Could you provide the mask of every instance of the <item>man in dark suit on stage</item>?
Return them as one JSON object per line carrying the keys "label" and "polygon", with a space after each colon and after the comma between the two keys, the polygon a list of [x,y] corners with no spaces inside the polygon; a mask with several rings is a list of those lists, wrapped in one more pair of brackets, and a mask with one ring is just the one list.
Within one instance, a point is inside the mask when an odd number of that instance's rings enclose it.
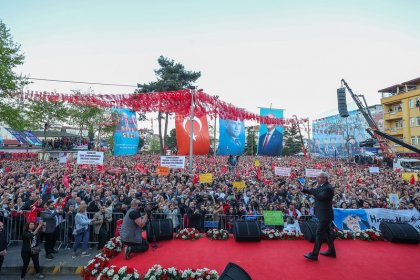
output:
{"label": "man in dark suit on stage", "polygon": [[303,192],[314,196],[315,200],[315,215],[318,219],[316,234],[316,238],[314,247],[313,251],[303,256],[311,260],[317,261],[319,252],[324,238],[326,238],[328,244],[329,250],[325,252],[321,252],[321,255],[327,256],[335,258],[336,257],[336,253],[334,245],[334,238],[331,227],[334,217],[333,213],[332,202],[334,194],[334,189],[328,181],[328,173],[322,171],[317,178],[317,184],[316,188],[307,189],[307,188],[303,189]]}
{"label": "man in dark suit on stage", "polygon": [[[260,134],[259,140],[258,151],[258,155],[281,156],[283,136],[283,134],[276,129],[276,125],[274,124],[267,124],[267,132],[261,135]],[[272,114],[268,114],[267,117],[272,118],[277,118]]]}

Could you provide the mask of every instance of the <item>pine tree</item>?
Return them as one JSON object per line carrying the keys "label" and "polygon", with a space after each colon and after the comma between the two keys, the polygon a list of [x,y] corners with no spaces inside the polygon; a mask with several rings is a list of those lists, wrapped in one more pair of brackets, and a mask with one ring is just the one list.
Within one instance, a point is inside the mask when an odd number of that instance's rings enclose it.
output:
{"label": "pine tree", "polygon": [[297,126],[293,125],[289,127],[285,127],[284,136],[283,148],[282,153],[285,157],[286,156],[294,155],[302,151],[302,145],[299,133]]}

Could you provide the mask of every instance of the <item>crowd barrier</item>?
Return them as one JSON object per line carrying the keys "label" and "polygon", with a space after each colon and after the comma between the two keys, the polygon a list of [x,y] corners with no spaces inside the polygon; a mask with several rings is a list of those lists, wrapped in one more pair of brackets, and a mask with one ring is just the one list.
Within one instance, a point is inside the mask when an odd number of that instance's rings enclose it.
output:
{"label": "crowd barrier", "polygon": [[[193,227],[198,229],[202,232],[214,228],[227,230],[232,233],[235,220],[252,220],[257,221],[261,228],[271,227],[264,224],[264,215],[245,215],[241,216],[237,215],[211,214],[202,215],[198,213],[190,215],[185,215],[169,213],[152,213],[151,219],[172,219],[175,231],[181,228]],[[30,216],[31,211],[13,211],[10,213],[4,210],[0,218],[5,225],[7,240],[9,244],[22,241],[22,235],[24,227]],[[75,213],[71,214],[66,214],[61,221],[56,232],[57,236],[57,244],[58,248],[65,247],[71,247],[73,242],[74,217]],[[112,213],[112,219],[108,226],[106,233],[106,239],[108,240],[115,236],[117,229],[117,221],[123,219],[124,213]],[[89,243],[93,245],[98,243],[98,236],[94,231],[94,225],[89,225]],[[306,215],[302,215],[298,221],[312,220],[312,216]],[[88,212],[87,214],[90,219],[94,218],[95,212]],[[283,215],[285,222],[289,216]]]}

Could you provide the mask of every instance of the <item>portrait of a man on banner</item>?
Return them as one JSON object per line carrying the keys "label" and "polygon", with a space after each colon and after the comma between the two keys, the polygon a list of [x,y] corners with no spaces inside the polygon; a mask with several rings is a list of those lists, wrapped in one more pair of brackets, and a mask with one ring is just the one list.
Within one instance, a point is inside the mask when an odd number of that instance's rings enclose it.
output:
{"label": "portrait of a man on banner", "polygon": [[334,222],[337,227],[341,230],[349,230],[353,232],[356,232],[370,228],[369,222],[368,221],[367,214],[365,210],[357,209],[351,209],[347,210],[339,209],[334,209]]}
{"label": "portrait of a man on banner", "polygon": [[245,145],[245,129],[244,122],[239,120],[228,120],[220,119],[219,122],[219,143],[217,151],[217,155],[242,155],[244,151]]}
{"label": "portrait of a man on banner", "polygon": [[[273,124],[267,124],[269,125],[262,124],[260,127],[260,133],[258,145],[258,155],[277,156],[281,156],[282,152],[283,140],[283,131],[284,131],[283,127]],[[278,109],[260,108],[260,116],[266,116],[270,118],[283,118],[283,110]]]}

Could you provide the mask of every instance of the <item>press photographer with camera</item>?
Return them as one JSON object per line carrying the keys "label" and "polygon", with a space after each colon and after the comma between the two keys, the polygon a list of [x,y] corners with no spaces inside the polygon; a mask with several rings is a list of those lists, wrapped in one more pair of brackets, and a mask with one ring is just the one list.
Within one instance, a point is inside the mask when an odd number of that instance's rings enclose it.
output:
{"label": "press photographer with camera", "polygon": [[126,245],[125,250],[125,258],[127,261],[130,257],[131,252],[143,252],[147,251],[149,247],[149,243],[142,236],[142,228],[147,224],[148,220],[148,214],[145,212],[143,216],[140,210],[145,210],[143,204],[140,208],[140,201],[134,198],[131,202],[131,208],[127,212],[123,219],[122,225],[120,229],[120,234],[122,242]]}

